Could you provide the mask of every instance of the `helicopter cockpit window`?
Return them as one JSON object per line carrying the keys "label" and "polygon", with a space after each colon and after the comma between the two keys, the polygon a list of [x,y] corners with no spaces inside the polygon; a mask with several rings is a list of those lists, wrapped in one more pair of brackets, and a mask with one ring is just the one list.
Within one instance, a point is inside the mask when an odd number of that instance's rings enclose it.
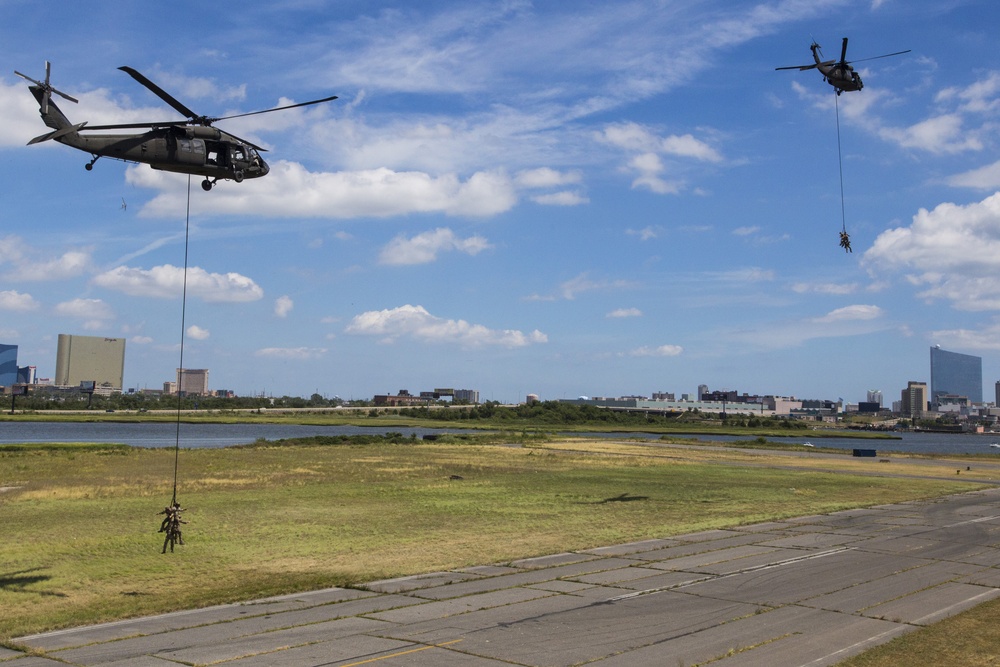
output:
{"label": "helicopter cockpit window", "polygon": [[232,158],[234,162],[245,162],[247,159],[246,152],[242,146],[235,146],[232,150]]}

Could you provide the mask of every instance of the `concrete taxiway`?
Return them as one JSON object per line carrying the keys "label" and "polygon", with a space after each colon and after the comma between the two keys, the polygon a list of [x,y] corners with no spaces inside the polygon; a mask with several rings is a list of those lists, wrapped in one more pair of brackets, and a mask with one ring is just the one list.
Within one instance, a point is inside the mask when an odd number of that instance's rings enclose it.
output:
{"label": "concrete taxiway", "polygon": [[492,565],[369,583],[360,589],[331,589],[23,637],[15,641],[34,650],[34,656],[0,648],[1,667],[214,665],[238,667],[400,666],[435,667],[568,666],[625,667],[655,665],[828,665],[1000,595],[1000,488],[985,491],[658,539]]}

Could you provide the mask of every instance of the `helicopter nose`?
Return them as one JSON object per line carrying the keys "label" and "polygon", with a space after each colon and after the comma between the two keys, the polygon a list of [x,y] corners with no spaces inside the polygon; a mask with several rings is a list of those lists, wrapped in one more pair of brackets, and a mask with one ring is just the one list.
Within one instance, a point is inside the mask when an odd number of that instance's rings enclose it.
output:
{"label": "helicopter nose", "polygon": [[269,172],[269,167],[265,161],[261,160],[260,161],[260,175],[263,176],[268,174]]}

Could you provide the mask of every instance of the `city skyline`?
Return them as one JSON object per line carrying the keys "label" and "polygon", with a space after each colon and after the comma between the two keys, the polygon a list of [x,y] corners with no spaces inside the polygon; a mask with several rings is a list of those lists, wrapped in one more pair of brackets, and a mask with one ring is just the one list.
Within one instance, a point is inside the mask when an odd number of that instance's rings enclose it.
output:
{"label": "city skyline", "polygon": [[[1000,5],[979,0],[943,3],[889,0],[641,1],[573,6],[523,0],[338,3],[322,1],[245,5],[222,21],[163,22],[150,42],[148,6],[71,4],[54,16],[45,6],[18,2],[2,28],[0,175],[7,186],[0,235],[0,341],[19,346],[19,358],[53,378],[58,332],[126,339],[125,387],[157,387],[184,367],[211,369],[213,383],[241,394],[372,396],[406,387],[477,386],[482,399],[516,403],[530,393],[550,398],[717,387],[763,388],[778,395],[862,398],[871,387],[892,398],[912,380],[927,380],[927,348],[936,344],[982,357],[985,382],[1000,375],[1000,131],[1000,68],[990,63]],[[25,145],[47,131],[21,73],[41,78],[48,60],[54,86],[80,101],[55,100],[71,121],[91,125],[170,120],[175,110],[117,68],[131,66],[199,114],[225,116],[338,94],[329,104],[219,122],[220,127],[267,149],[268,176],[190,193],[186,177],[101,158],[86,172],[87,154],[50,142]],[[910,49],[901,56],[857,63],[865,89],[837,96],[816,71],[774,71],[778,67],[810,63],[813,38],[834,58],[848,36],[850,60]],[[181,0],[172,11],[198,15],[202,6]],[[182,266],[188,257],[188,286],[182,326]],[[851,234],[852,254],[838,245],[842,225]]]}
{"label": "city skyline", "polygon": [[[909,380],[906,387],[901,388],[903,403],[910,387],[915,384],[924,386],[929,406],[934,410],[938,394],[967,398],[970,404],[986,404],[982,387],[976,394],[974,385],[963,384],[974,364],[976,373],[972,373],[980,386],[984,382],[981,370],[982,361],[980,357],[944,350],[938,344],[930,348],[931,355],[928,376],[932,380]],[[864,389],[864,398],[859,397],[855,400],[839,395],[835,399],[829,394],[808,395],[784,394],[767,391],[752,391],[726,385],[715,387],[700,383],[693,392],[668,388],[658,388],[645,393],[633,391],[615,395],[596,392],[593,397],[616,398],[629,397],[656,400],[671,394],[674,398],[666,399],[699,401],[705,393],[734,393],[744,396],[782,397],[808,400],[835,400],[847,404],[874,401],[888,408],[895,400],[896,388]],[[175,380],[161,383],[164,392],[170,386],[191,394],[207,394],[217,392],[246,396],[296,396],[305,397],[312,394],[296,394],[284,392],[265,392],[240,393],[228,388],[211,386],[208,379],[211,369],[175,368]],[[80,339],[90,354],[103,354],[92,347],[110,343],[116,349],[120,345],[121,363],[124,363],[124,341],[91,337],[59,334],[60,343],[66,343],[67,351],[60,351],[60,357],[68,367],[70,340]],[[22,363],[16,358],[17,346],[0,344],[0,370],[9,370],[8,375],[15,374]],[[467,401],[473,393],[479,403],[480,389],[422,389],[413,395],[447,394]],[[345,397],[316,389],[313,393],[325,397],[336,396],[345,400],[367,400],[372,397],[409,395],[410,387],[400,387],[395,395],[390,392],[376,392],[370,396],[353,396]],[[508,403],[524,401],[533,396],[535,400],[565,400],[570,397],[541,397],[535,392],[528,391],[516,401],[499,401]],[[147,391],[150,386],[122,386],[122,392]],[[935,374],[940,378],[936,381],[951,387],[934,393]],[[1000,379],[992,383],[996,396],[1000,397]],[[123,373],[118,358],[114,360],[114,373]],[[49,384],[60,385],[44,377],[32,375]],[[952,390],[959,387],[969,389],[968,394]],[[571,398],[583,399],[592,397],[580,394]],[[890,397],[888,407],[883,399],[887,393]],[[155,386],[154,391],[160,391],[160,386]],[[92,362],[86,365],[93,368]]]}

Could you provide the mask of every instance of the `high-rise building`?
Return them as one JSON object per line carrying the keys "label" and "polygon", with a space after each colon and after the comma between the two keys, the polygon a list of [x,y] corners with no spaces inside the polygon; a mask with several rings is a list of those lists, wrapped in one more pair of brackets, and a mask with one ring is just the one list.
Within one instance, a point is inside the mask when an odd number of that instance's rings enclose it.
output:
{"label": "high-rise building", "polygon": [[927,384],[924,382],[909,381],[907,388],[902,391],[900,412],[905,415],[911,418],[921,418],[927,409]]}
{"label": "high-rise building", "polygon": [[454,389],[453,400],[455,401],[474,405],[479,404],[479,391],[470,389]]}
{"label": "high-rise building", "polygon": [[946,351],[937,346],[930,347],[930,403],[936,407],[939,402],[938,397],[945,395],[966,397],[970,403],[982,403],[983,388],[982,375],[982,358],[975,356]]}
{"label": "high-rise building", "polygon": [[25,367],[18,367],[18,373],[17,382],[21,384],[37,384],[37,370],[36,366],[30,365]]}
{"label": "high-rise building", "polygon": [[176,387],[178,392],[188,396],[203,396],[209,394],[208,385],[208,381],[209,369],[177,369],[177,376]]}
{"label": "high-rise building", "polygon": [[883,395],[881,390],[876,390],[868,390],[867,395],[867,402],[872,403],[877,403],[880,408],[883,407]]}
{"label": "high-rise building", "polygon": [[0,386],[10,387],[17,382],[18,367],[17,364],[17,355],[18,347],[15,345],[10,345],[0,344]]}
{"label": "high-rise building", "polygon": [[81,382],[94,382],[96,388],[120,391],[123,385],[125,338],[113,338],[59,334],[58,338],[55,381],[56,386],[79,386]]}

